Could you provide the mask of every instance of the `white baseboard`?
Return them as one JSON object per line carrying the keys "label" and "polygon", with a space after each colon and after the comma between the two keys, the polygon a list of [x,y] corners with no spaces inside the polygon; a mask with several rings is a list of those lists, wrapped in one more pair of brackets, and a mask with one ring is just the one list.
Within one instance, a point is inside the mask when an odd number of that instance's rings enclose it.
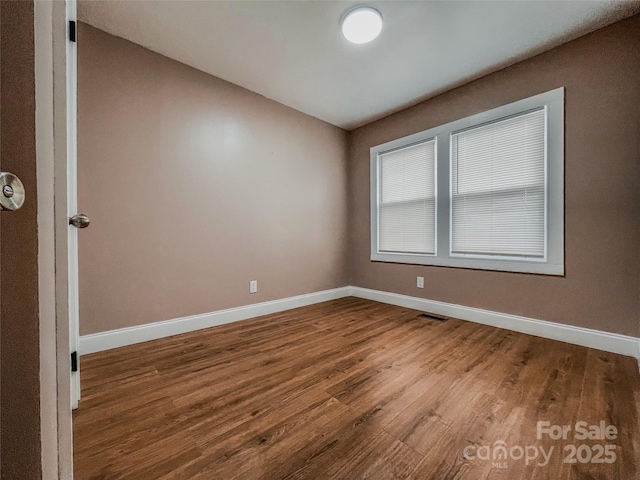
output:
{"label": "white baseboard", "polygon": [[469,321],[606,351],[634,357],[638,359],[640,366],[640,339],[634,337],[496,312],[415,297],[357,287],[350,286],[219,311],[83,336],[80,337],[79,354],[83,355],[202,329],[238,321],[349,296],[353,296]]}
{"label": "white baseboard", "polygon": [[283,311],[345,297],[350,295],[351,287],[344,287],[335,289],[297,296],[202,314],[104,332],[81,336],[79,344],[79,354],[83,355],[162,338],[229,323]]}
{"label": "white baseboard", "polygon": [[357,287],[351,287],[351,295],[358,297],[446,316],[542,337],[610,352],[634,357],[640,359],[639,338],[596,330],[539,320],[520,316],[501,313],[426,299]]}

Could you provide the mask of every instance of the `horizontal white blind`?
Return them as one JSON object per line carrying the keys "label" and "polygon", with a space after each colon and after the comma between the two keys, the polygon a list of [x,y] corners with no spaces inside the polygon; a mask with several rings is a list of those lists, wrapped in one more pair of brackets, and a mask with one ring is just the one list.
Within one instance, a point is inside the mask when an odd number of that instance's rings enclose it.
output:
{"label": "horizontal white blind", "polygon": [[378,213],[379,251],[396,252],[430,254],[435,254],[435,138],[428,141],[379,155],[379,206]]}
{"label": "horizontal white blind", "polygon": [[545,253],[545,144],[546,110],[540,109],[535,111],[460,132],[451,135],[452,214],[452,253],[505,256],[544,257]]}

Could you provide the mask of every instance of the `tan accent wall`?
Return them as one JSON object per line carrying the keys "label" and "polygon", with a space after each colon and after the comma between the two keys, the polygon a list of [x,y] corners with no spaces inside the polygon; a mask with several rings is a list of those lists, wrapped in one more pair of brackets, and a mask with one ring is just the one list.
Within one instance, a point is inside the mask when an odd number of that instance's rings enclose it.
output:
{"label": "tan accent wall", "polygon": [[2,213],[2,223],[0,261],[1,268],[1,333],[0,438],[1,478],[29,480],[41,477],[39,347],[38,276],[38,242],[35,138],[34,18],[34,1],[2,1],[0,31],[0,99],[1,103],[0,134],[0,159],[2,170],[12,172],[20,178],[26,189],[25,203],[19,211]]}
{"label": "tan accent wall", "polygon": [[[639,335],[640,297],[640,17],[636,16],[480,79],[356,130],[350,133],[349,184],[351,281],[353,285],[556,322],[635,336]],[[561,277],[370,262],[369,148],[379,144],[562,86],[565,86],[565,276]],[[425,276],[425,289],[416,289],[417,275]]]}
{"label": "tan accent wall", "polygon": [[[79,24],[79,207],[93,219],[91,227],[80,233],[81,335],[301,294],[349,284],[635,336],[640,334],[640,250],[640,81],[640,17],[636,16],[351,132],[347,139],[343,131],[228,83],[212,77],[86,25]],[[382,263],[369,261],[369,147],[561,86],[566,87],[565,204],[565,277],[559,277]],[[248,294],[248,281],[259,280],[259,294]],[[425,276],[425,290],[415,288],[415,276]],[[345,249],[348,228],[349,252]]]}
{"label": "tan accent wall", "polygon": [[[348,285],[347,232],[347,135],[345,131],[82,23],[79,27],[78,60],[78,189],[80,210],[91,217],[91,226],[80,232],[80,331],[83,335],[340,287]],[[258,280],[259,293],[249,295],[249,280]]]}

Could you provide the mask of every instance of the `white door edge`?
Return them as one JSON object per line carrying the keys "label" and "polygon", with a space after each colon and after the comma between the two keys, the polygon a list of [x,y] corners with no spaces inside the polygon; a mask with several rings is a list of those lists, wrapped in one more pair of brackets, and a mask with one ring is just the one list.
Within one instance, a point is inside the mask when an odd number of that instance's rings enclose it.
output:
{"label": "white door edge", "polygon": [[[67,38],[66,44],[67,100],[67,211],[67,218],[78,213],[77,196],[77,42],[72,42]],[[69,320],[69,353],[78,352],[79,342],[78,250],[78,230],[72,226],[68,226],[68,233],[67,240],[68,244]],[[80,377],[80,362],[77,361],[78,370],[71,373],[71,394],[72,408],[76,409],[81,398]],[[66,0],[66,14],[67,26],[71,20],[77,22],[76,0]]]}

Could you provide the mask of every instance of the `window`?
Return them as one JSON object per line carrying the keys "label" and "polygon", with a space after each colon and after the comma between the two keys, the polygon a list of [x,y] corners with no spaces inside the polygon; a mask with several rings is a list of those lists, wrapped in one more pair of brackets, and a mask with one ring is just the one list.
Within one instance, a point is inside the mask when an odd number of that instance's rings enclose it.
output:
{"label": "window", "polygon": [[435,254],[435,140],[430,140],[418,144],[380,154],[379,158],[380,180],[379,215],[379,251],[425,254]]}
{"label": "window", "polygon": [[451,134],[451,193],[452,253],[503,256],[522,256],[536,258],[544,258],[545,208],[545,110],[539,109],[532,112]]}
{"label": "window", "polygon": [[378,146],[371,149],[371,260],[559,275],[564,275],[564,157],[564,88],[555,90]]}

